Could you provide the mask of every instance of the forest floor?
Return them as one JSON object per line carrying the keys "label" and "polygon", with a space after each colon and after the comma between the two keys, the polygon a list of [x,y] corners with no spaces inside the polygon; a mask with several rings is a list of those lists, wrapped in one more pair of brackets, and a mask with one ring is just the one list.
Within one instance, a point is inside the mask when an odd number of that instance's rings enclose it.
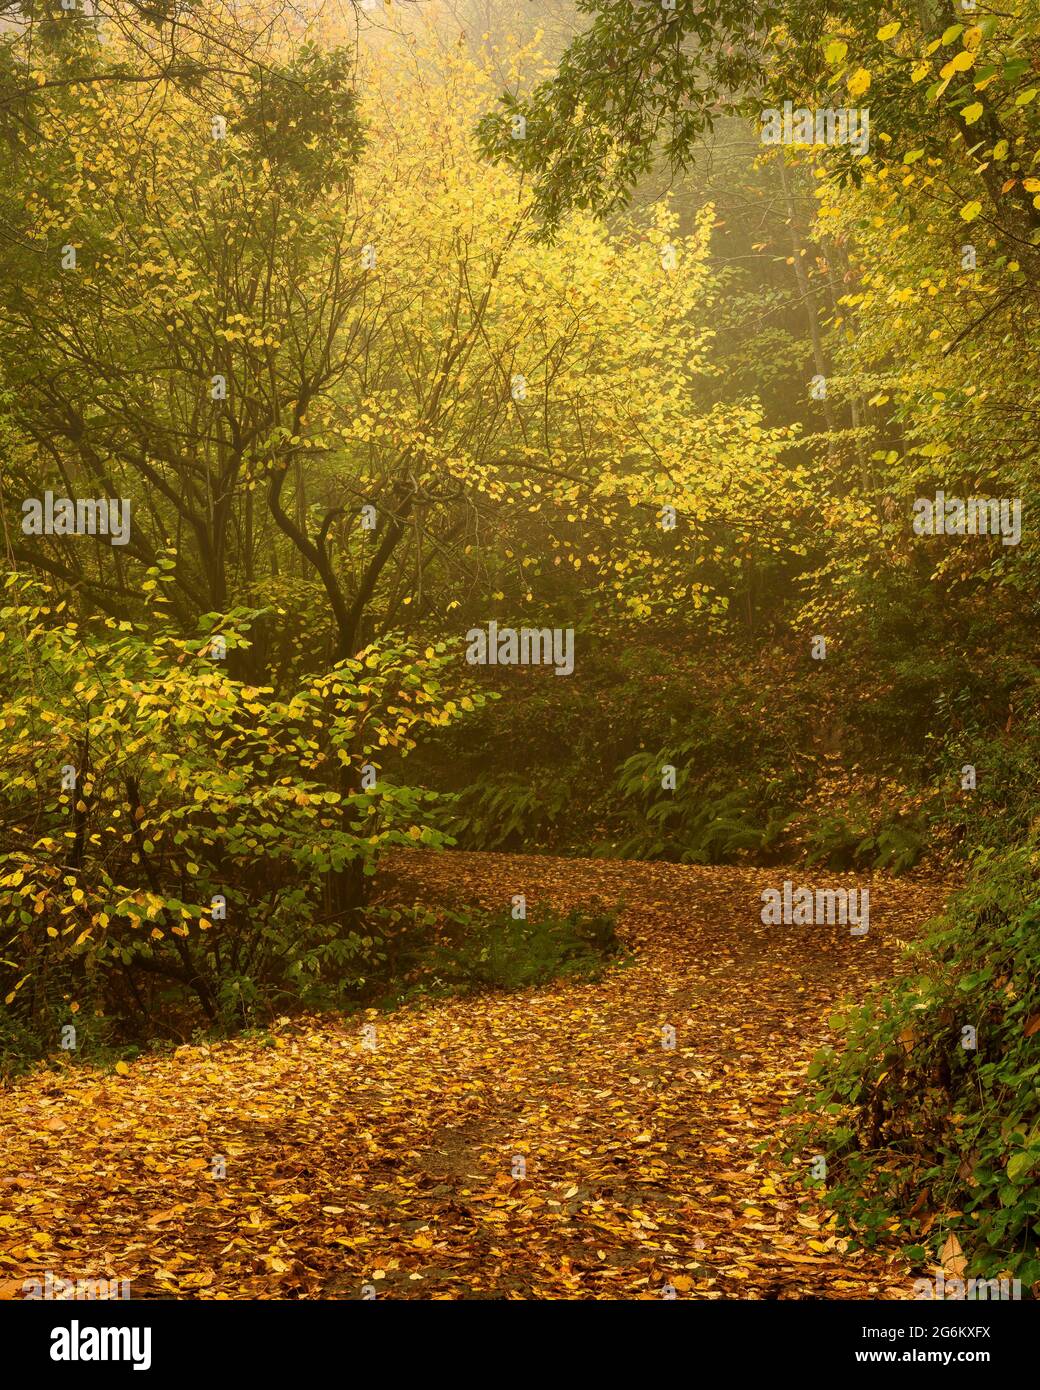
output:
{"label": "forest floor", "polygon": [[[910,1298],[913,1278],[895,1251],[847,1254],[825,1205],[802,1187],[811,1154],[787,1167],[777,1152],[782,1108],[806,1086],[807,1063],[829,1036],[828,1019],[838,1002],[893,974],[900,947],[944,901],[943,885],[873,877],[792,875],[812,887],[870,886],[870,933],[853,938],[846,927],[765,927],[759,894],[792,872],[488,854],[414,852],[395,855],[386,868],[406,900],[501,907],[520,892],[530,908],[622,903],[618,929],[633,955],[598,981],[453,999],[376,1015],[280,1020],[267,1034],[145,1057],[106,1073],[79,1065],[34,1073],[0,1094],[0,1295],[17,1298],[27,1277],[130,1279],[132,1297],[378,1298],[660,1298],[668,1283],[686,1298]],[[661,1045],[666,1024],[676,1031],[674,1050]]]}

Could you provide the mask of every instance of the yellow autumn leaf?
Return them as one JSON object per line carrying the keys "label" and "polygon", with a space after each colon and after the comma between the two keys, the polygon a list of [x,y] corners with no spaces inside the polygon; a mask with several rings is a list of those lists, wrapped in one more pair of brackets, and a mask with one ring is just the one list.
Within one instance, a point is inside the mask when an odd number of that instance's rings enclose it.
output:
{"label": "yellow autumn leaf", "polygon": [[848,83],[848,94],[853,97],[858,97],[866,93],[871,84],[871,73],[865,68],[860,67],[853,74]]}
{"label": "yellow autumn leaf", "polygon": [[840,64],[844,59],[848,50],[848,45],[844,41],[838,40],[831,40],[824,47],[824,56],[827,63],[833,66]]}

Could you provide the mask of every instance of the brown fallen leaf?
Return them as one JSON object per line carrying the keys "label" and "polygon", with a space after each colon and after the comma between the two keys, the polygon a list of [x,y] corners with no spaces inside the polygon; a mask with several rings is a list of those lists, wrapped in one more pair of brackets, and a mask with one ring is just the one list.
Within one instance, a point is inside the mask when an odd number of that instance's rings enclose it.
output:
{"label": "brown fallen leaf", "polygon": [[154,1213],[149,1217],[146,1224],[151,1228],[171,1220],[183,1213],[187,1208],[187,1203],[180,1203],[171,1208],[166,1211]]}
{"label": "brown fallen leaf", "polygon": [[948,1276],[956,1278],[962,1278],[967,1264],[967,1259],[955,1234],[951,1233],[942,1247],[940,1257],[944,1273]]}

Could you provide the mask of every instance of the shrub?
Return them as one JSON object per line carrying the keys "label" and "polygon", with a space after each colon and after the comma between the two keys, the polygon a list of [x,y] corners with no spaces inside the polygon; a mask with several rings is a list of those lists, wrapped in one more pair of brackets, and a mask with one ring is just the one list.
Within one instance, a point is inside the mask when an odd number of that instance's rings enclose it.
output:
{"label": "shrub", "polygon": [[545,841],[564,817],[568,808],[570,785],[563,777],[536,776],[536,786],[515,774],[507,773],[497,777],[492,776],[470,785],[459,794],[454,814],[449,823],[453,836],[462,847],[483,850],[515,849]]}
{"label": "shrub", "polygon": [[483,922],[465,917],[457,918],[447,940],[439,941],[431,954],[431,968],[456,987],[515,989],[543,984],[557,977],[591,979],[600,976],[605,962],[620,950],[613,916],[605,914],[588,917],[576,910],[564,917],[551,916],[516,922],[507,914]]}
{"label": "shrub", "polygon": [[928,827],[923,813],[903,814],[888,807],[872,807],[855,797],[848,812],[824,812],[812,825],[806,838],[806,862],[810,865],[823,865],[834,870],[869,869],[885,870],[898,875],[916,864],[928,846]]}
{"label": "shrub", "polygon": [[206,615],[200,634],[187,640],[165,629],[149,634],[113,620],[90,631],[70,620],[41,587],[12,575],[7,583],[21,601],[0,610],[9,680],[0,710],[0,921],[4,930],[0,990],[20,1029],[44,1030],[45,1040],[74,1004],[95,1018],[116,1018],[130,1035],[175,1029],[199,1010],[209,1022],[238,1022],[346,979],[379,948],[362,915],[378,857],[389,846],[442,845],[446,837],[432,825],[433,793],[392,782],[379,771],[387,754],[406,755],[423,729],[447,724],[475,702],[445,698],[436,674],[448,661],[443,643],[420,652],[391,639],[300,683],[288,698],[232,678],[213,654],[217,631],[230,652],[246,644],[251,610]]}
{"label": "shrub", "polygon": [[558,977],[595,980],[621,951],[614,912],[598,911],[588,914],[575,909],[565,916],[550,914],[515,921],[507,911],[497,915],[457,910],[408,909],[392,906],[371,909],[385,916],[381,937],[393,943],[388,952],[385,980],[390,1001],[405,996],[515,989],[542,985]]}
{"label": "shrub", "polygon": [[947,915],[912,954],[915,971],[840,1020],[846,1031],[844,1050],[820,1052],[809,1071],[818,1084],[804,1140],[829,1154],[834,1200],[862,1241],[870,1243],[896,1212],[916,1258],[939,1254],[950,1233],[955,1234],[968,1259],[968,1276],[991,1277],[1007,1270],[1028,1285],[1040,1279],[1037,1234],[1040,1208],[1040,898],[1035,850],[1023,848],[979,856],[969,886],[955,898]]}
{"label": "shrub", "polygon": [[[691,771],[687,761],[698,754],[695,741],[652,752],[641,752],[628,758],[618,772],[617,787],[635,830],[615,849],[618,858],[660,858],[683,863],[727,863],[751,856],[767,857],[779,843],[790,816],[774,803],[777,786],[762,784],[753,789]],[[668,764],[676,768],[675,790],[662,788],[661,769]]]}

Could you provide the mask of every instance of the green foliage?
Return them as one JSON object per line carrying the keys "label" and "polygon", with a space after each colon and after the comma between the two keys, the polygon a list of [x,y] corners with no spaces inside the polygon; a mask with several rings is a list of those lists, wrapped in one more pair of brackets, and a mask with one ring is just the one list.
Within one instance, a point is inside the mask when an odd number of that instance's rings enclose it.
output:
{"label": "green foliage", "polygon": [[[690,773],[686,761],[696,750],[692,741],[655,753],[637,753],[625,761],[619,772],[616,786],[629,805],[630,820],[639,827],[617,847],[618,858],[660,858],[683,863],[728,863],[752,857],[760,862],[774,850],[790,817],[769,806],[762,796],[718,777],[698,778]],[[662,788],[661,768],[668,764],[677,769],[675,791]]]}
{"label": "green foliage", "polygon": [[[552,80],[541,83],[525,100],[509,92],[500,97],[501,110],[486,117],[479,128],[484,151],[492,157],[509,158],[532,177],[546,227],[555,232],[568,208],[590,208],[603,213],[625,200],[661,150],[674,170],[688,166],[697,139],[712,129],[720,109],[736,109],[732,95],[761,70],[755,42],[748,46],[749,13],[741,0],[697,6],[680,4],[670,11],[656,5],[634,6],[627,0],[578,0],[578,10],[591,18],[588,26],[568,47]],[[758,5],[754,25],[762,36],[782,14],[779,4]],[[526,120],[526,139],[511,139],[516,116]]]}
{"label": "green foliage", "polygon": [[806,863],[838,870],[877,869],[899,874],[915,866],[928,845],[928,827],[922,816],[904,817],[870,806],[866,801],[858,800],[847,812],[825,812],[812,826],[806,838]]}
{"label": "green foliage", "polygon": [[571,803],[571,786],[562,778],[544,769],[537,769],[533,786],[528,779],[510,773],[487,777],[466,787],[459,796],[450,823],[453,836],[463,848],[495,850],[519,848],[543,841],[557,828]]}
{"label": "green foliage", "polygon": [[313,193],[345,182],[364,148],[354,85],[356,74],[356,55],[345,48],[327,50],[305,43],[289,63],[268,67],[256,66],[242,95],[242,111],[237,128],[253,147],[254,158],[268,160],[281,179],[292,177],[305,190]]}
{"label": "green foliage", "polygon": [[395,781],[381,771],[388,755],[405,756],[421,732],[461,716],[461,706],[444,692],[437,676],[450,659],[443,644],[421,649],[390,639],[303,681],[289,697],[233,679],[211,654],[214,634],[223,637],[229,653],[246,644],[251,610],[206,616],[200,636],[186,640],[164,630],[149,634],[114,620],[94,631],[72,621],[41,585],[11,575],[16,602],[0,610],[7,664],[0,708],[0,797],[5,808],[0,854],[3,996],[22,1026],[47,1028],[73,1005],[145,1033],[181,1018],[192,999],[210,1021],[244,1021],[286,1000],[309,1000],[312,990],[351,977],[378,946],[362,918],[370,879],[387,847],[445,844],[432,819],[433,794]]}
{"label": "green foliage", "polygon": [[[809,1072],[817,1087],[803,1143],[828,1155],[833,1199],[860,1240],[871,1244],[885,1227],[893,1209],[903,1212],[901,1231],[907,1243],[938,1259],[943,1243],[952,1231],[969,1258],[968,1274],[989,1277],[1006,1270],[1030,1285],[1040,1278],[1040,1185],[1035,1180],[1040,1164],[1040,890],[1035,848],[980,854],[968,887],[954,899],[948,914],[913,952],[914,971],[889,991],[851,1009],[843,1021],[845,1048],[818,1054]],[[976,1049],[964,1047],[965,1027],[976,1029]]]}
{"label": "green foliage", "polygon": [[587,917],[576,910],[563,918],[550,917],[514,922],[510,916],[492,920],[484,930],[474,931],[470,923],[461,924],[461,930],[441,948],[434,969],[449,981],[478,988],[514,989],[540,985],[558,977],[597,979],[602,972],[605,961],[619,951],[612,914]]}
{"label": "green foliage", "polygon": [[[902,872],[918,863],[932,844],[937,821],[948,824],[965,809],[956,796],[952,749],[923,760],[920,748],[934,719],[945,676],[948,689],[961,668],[959,653],[914,655],[919,634],[915,626],[897,644],[890,639],[892,680],[843,711],[848,675],[843,668],[790,682],[746,642],[717,642],[710,659],[645,643],[616,652],[596,648],[577,683],[552,699],[539,688],[508,688],[508,698],[486,705],[478,724],[447,732],[421,756],[430,783],[458,793],[455,819],[445,822],[464,848],[542,849],[691,863],[792,862]],[[837,775],[836,756],[822,738],[833,727],[845,746],[842,760],[856,765],[860,775]],[[991,672],[965,675],[968,697]],[[675,790],[662,786],[663,768],[675,767]],[[876,638],[868,627],[863,649]]]}
{"label": "green foliage", "polygon": [[388,908],[372,910],[392,920],[393,928],[384,928],[384,937],[392,941],[389,957],[390,970],[382,977],[390,981],[390,1000],[440,994],[519,989],[540,986],[559,978],[598,980],[609,963],[619,957],[622,949],[616,933],[616,911],[574,909],[565,916],[549,913],[515,921],[508,910],[496,915],[473,911]]}

